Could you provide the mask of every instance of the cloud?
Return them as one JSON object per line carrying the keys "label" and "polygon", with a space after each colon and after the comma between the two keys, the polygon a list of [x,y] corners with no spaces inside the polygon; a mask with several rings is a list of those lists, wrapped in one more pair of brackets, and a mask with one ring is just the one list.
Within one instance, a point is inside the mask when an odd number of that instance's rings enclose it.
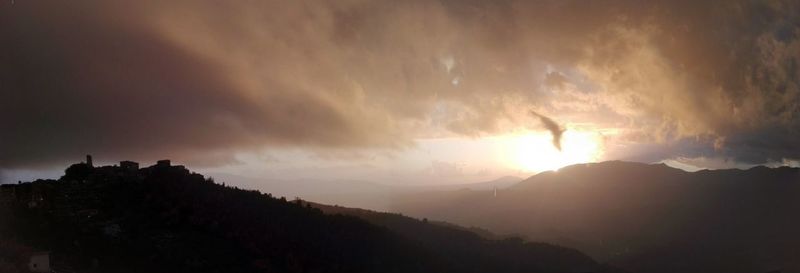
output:
{"label": "cloud", "polygon": [[29,3],[25,2],[3,10],[0,34],[10,42],[0,45],[2,88],[0,101],[0,167],[28,166],[76,159],[87,153],[95,153],[101,158],[134,158],[146,160],[168,157],[191,161],[203,160],[210,164],[231,161],[233,151],[266,144],[331,147],[404,145],[403,134],[385,126],[380,114],[367,114],[356,105],[348,105],[327,93],[309,93],[297,84],[272,81],[259,93],[245,87],[234,71],[169,39],[156,28],[137,22],[144,16],[142,8],[119,7],[103,3]]}
{"label": "cloud", "polygon": [[656,141],[667,142],[688,138],[706,139],[706,145],[725,143],[717,153],[750,163],[762,163],[787,157],[797,157],[797,114],[800,106],[798,85],[800,78],[795,64],[800,59],[800,30],[797,23],[797,3],[788,1],[755,2],[733,1],[722,3],[686,3],[662,8],[665,16],[650,18],[639,27],[612,25],[604,32],[596,35],[594,45],[586,50],[591,54],[579,64],[595,82],[602,86],[614,109],[623,111],[634,120],[631,124],[645,131]]}
{"label": "cloud", "polygon": [[552,140],[554,147],[561,151],[561,136],[565,130],[553,120],[549,118],[534,111],[530,111],[531,114],[539,118],[541,122],[545,127],[550,132],[552,136]]}
{"label": "cloud", "polygon": [[[231,162],[236,151],[288,146],[314,150],[375,148],[394,149],[410,146],[413,138],[441,134],[481,135],[501,132],[530,123],[530,106],[566,123],[593,123],[643,135],[639,142],[677,145],[693,138],[706,147],[725,143],[712,152],[751,163],[798,156],[800,98],[798,4],[794,1],[659,1],[644,3],[640,1],[371,1],[347,0],[330,2],[298,1],[220,2],[216,1],[66,2],[19,1],[0,8],[0,33],[6,42],[0,44],[0,168],[18,168],[72,161],[89,152],[103,158],[150,160],[165,157],[211,165]],[[681,148],[662,156],[682,156]]]}

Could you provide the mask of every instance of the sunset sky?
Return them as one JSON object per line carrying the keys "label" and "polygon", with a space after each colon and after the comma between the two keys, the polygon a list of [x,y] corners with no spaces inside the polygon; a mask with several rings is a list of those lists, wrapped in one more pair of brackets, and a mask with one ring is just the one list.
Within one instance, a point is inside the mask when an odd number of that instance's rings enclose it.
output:
{"label": "sunset sky", "polygon": [[[91,153],[102,165],[130,159],[149,165],[163,157],[205,172],[288,179],[357,179],[390,183],[460,183],[484,181],[507,175],[522,177],[576,163],[622,160],[651,163],[662,162],[685,169],[746,167],[756,165],[797,165],[800,153],[800,1],[505,1],[448,0],[392,1],[342,0],[330,1],[15,1],[0,2],[0,183],[60,173],[63,168]],[[559,150],[552,138],[562,132]]]}

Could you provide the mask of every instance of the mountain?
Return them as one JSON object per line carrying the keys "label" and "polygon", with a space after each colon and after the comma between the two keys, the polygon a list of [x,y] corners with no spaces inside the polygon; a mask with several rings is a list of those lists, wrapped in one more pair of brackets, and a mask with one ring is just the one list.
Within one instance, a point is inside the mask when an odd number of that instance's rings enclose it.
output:
{"label": "mountain", "polygon": [[[482,257],[494,260],[503,267],[495,267],[474,268],[476,272],[495,272],[502,271],[504,267],[522,268],[532,266],[543,260],[548,261],[549,266],[556,268],[571,268],[581,272],[598,270],[605,272],[618,272],[620,271],[606,265],[598,265],[587,256],[573,249],[565,248],[549,244],[526,242],[518,237],[505,237],[497,236],[485,230],[474,228],[466,228],[444,222],[430,221],[427,218],[420,220],[394,213],[386,213],[354,208],[350,208],[313,203],[306,203],[330,215],[344,215],[353,216],[366,220],[372,224],[388,228],[402,236],[419,242],[436,253],[442,253],[445,258],[452,262],[462,262],[471,257]],[[497,240],[488,240],[484,238],[497,238]]]}
{"label": "mountain", "polygon": [[239,189],[214,182],[181,166],[171,166],[167,161],[142,169],[129,161],[116,166],[95,167],[82,163],[71,165],[59,180],[42,180],[0,187],[0,270],[5,273],[28,272],[25,265],[33,254],[46,250],[57,272],[378,272],[613,272],[578,251],[546,244],[528,243],[518,239],[491,241],[462,228],[449,227],[405,217],[388,217],[402,224],[384,225],[341,213],[328,214],[301,201],[289,201],[256,191]]}
{"label": "mountain", "polygon": [[558,171],[538,174],[494,195],[491,191],[459,191],[419,194],[397,203],[393,210],[417,217],[428,217],[462,225],[483,227],[494,232],[522,234],[528,239],[574,247],[588,253],[597,259],[635,272],[766,272],[776,270],[783,272],[800,272],[800,232],[800,197],[800,169],[787,167],[775,168],[758,167],[747,170],[707,170],[690,173],[661,164],[653,165],[617,161],[569,166]]}
{"label": "mountain", "polygon": [[488,190],[496,188],[501,189],[509,187],[523,180],[517,177],[505,176],[493,180],[479,182],[458,184],[416,183],[412,185],[396,184],[386,184],[357,180],[292,179],[291,180],[247,177],[222,173],[216,173],[211,176],[234,185],[246,188],[265,190],[276,196],[284,196],[288,198],[299,198],[327,204],[334,204],[351,207],[365,208],[383,211],[388,210],[395,199],[403,199],[405,195],[411,195],[423,192],[440,191],[448,191],[464,189],[477,190]]}

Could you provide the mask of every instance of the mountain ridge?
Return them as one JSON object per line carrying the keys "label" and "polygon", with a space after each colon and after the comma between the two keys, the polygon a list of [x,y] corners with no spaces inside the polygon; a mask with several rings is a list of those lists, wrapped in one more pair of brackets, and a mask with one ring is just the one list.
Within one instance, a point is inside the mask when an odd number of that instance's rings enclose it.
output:
{"label": "mountain ridge", "polygon": [[[375,225],[356,217],[339,214],[326,214],[302,202],[276,198],[266,193],[223,185],[180,166],[171,166],[169,161],[161,161],[156,165],[144,168],[129,162],[115,166],[95,167],[87,163],[72,164],[59,180],[41,180],[0,186],[0,243],[0,268],[10,273],[26,271],[27,256],[35,250],[48,251],[60,271],[87,273],[102,272],[413,272],[617,272],[600,265],[587,256],[575,250],[546,245],[528,244],[522,241],[488,241],[469,231],[438,227],[412,218],[398,218],[413,227],[434,231],[449,238],[433,246],[411,233],[402,234],[385,226]],[[465,244],[487,248],[444,253],[445,249],[456,249]]]}
{"label": "mountain ridge", "polygon": [[766,272],[777,268],[787,272],[800,272],[800,264],[793,259],[781,258],[800,251],[800,237],[791,230],[800,230],[800,222],[795,215],[800,209],[800,169],[791,167],[714,170],[688,172],[661,164],[648,164],[618,161],[569,166],[553,172],[540,173],[494,195],[488,191],[433,193],[416,196],[397,204],[392,210],[416,217],[428,217],[467,226],[477,226],[500,234],[521,234],[530,240],[547,242],[576,248],[589,254],[597,260],[638,272]]}

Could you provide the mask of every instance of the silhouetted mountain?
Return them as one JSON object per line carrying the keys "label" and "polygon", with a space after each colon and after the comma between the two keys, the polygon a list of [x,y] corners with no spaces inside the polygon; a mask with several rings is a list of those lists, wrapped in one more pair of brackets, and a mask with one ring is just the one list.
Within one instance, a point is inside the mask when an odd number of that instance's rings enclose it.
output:
{"label": "silhouetted mountain", "polygon": [[140,170],[137,164],[128,161],[118,166],[93,167],[84,163],[72,165],[60,180],[42,180],[14,185],[2,185],[0,192],[0,267],[1,272],[22,272],[30,254],[39,251],[48,251],[58,272],[574,272],[609,271],[578,251],[544,244],[526,243],[520,240],[487,241],[468,231],[431,224],[405,217],[389,216],[395,224],[376,225],[352,216],[327,214],[302,202],[275,198],[268,194],[220,185],[181,166],[171,166],[167,160]]}
{"label": "silhouetted mountain", "polygon": [[479,226],[495,232],[523,234],[529,240],[549,242],[577,248],[621,268],[639,272],[763,272],[774,270],[785,272],[800,272],[800,216],[800,169],[786,167],[776,168],[757,167],[747,170],[708,170],[691,173],[661,165],[652,165],[622,162],[571,165],[558,171],[538,174],[510,188],[498,191],[496,198],[492,191],[461,191],[420,194],[398,204],[395,210],[417,217],[429,217],[468,226]]}

